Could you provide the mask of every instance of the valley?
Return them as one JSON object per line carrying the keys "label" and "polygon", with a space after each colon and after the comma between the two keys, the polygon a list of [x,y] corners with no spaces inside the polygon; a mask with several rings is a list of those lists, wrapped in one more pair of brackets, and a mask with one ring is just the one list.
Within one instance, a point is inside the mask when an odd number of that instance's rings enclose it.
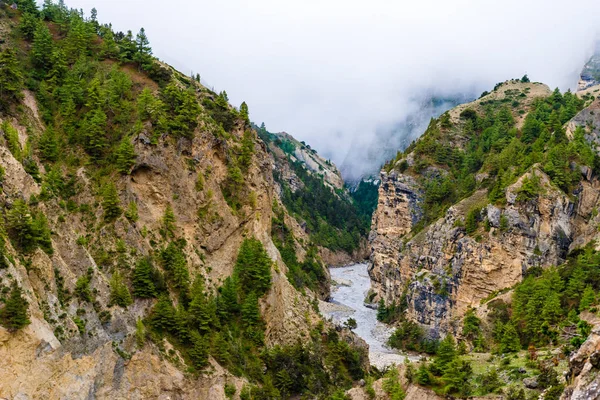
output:
{"label": "valley", "polygon": [[[398,135],[363,148],[355,145],[341,168],[290,133],[272,131],[251,121],[250,104],[232,105],[226,90],[215,92],[196,74],[186,75],[154,56],[145,30],[122,32],[98,21],[95,8],[89,17],[62,2],[21,0],[0,7],[0,399],[45,399],[384,400],[460,398],[572,400],[600,398],[600,91],[597,54],[584,66],[578,92],[555,90],[526,76],[496,83],[475,100],[471,94],[423,98],[420,110],[396,126]],[[376,164],[388,157],[377,176],[360,176],[361,162]]]}

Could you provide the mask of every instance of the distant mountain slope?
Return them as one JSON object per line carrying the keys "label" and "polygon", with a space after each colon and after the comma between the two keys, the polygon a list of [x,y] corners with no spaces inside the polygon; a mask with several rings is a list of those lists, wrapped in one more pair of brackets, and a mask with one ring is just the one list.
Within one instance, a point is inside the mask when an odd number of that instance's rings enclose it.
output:
{"label": "distant mountain slope", "polygon": [[459,104],[472,100],[475,96],[471,94],[457,94],[453,96],[445,96],[427,93],[418,99],[413,99],[417,110],[406,116],[404,120],[389,128],[381,128],[372,133],[372,137],[366,144],[360,135],[352,145],[348,153],[340,165],[340,169],[345,179],[351,184],[359,181],[363,178],[368,178],[376,175],[382,165],[388,160],[394,157],[398,150],[402,151],[414,140],[418,138],[426,129],[431,119],[437,117],[449,109]]}

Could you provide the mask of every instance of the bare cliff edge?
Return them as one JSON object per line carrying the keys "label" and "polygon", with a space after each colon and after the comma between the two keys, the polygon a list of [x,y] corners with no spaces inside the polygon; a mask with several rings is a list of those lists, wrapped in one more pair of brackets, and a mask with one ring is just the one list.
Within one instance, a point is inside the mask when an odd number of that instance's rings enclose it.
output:
{"label": "bare cliff edge", "polygon": [[[558,189],[536,163],[506,189],[505,194],[495,205],[490,203],[486,190],[476,190],[469,196],[452,205],[438,218],[415,232],[415,227],[422,222],[425,209],[423,180],[411,172],[414,166],[421,158],[411,150],[382,173],[378,207],[374,215],[370,236],[371,254],[369,271],[373,284],[372,301],[384,300],[386,305],[405,301],[406,316],[422,325],[433,338],[443,337],[447,332],[458,334],[465,311],[470,307],[477,308],[488,299],[520,282],[527,270],[533,267],[545,267],[562,263],[570,251],[598,238],[600,182],[587,167],[576,168],[581,180],[571,196]],[[535,98],[550,96],[550,90],[541,84],[510,81],[472,103],[466,104],[449,111],[446,125],[454,128],[444,130],[439,119],[435,122],[444,140],[451,146],[463,148],[468,140],[461,134],[465,120],[459,116],[466,109],[482,112],[484,104],[491,104],[518,95],[520,113],[514,112],[515,125],[520,128]],[[599,114],[592,112],[600,107],[600,99],[590,103],[567,124],[567,135],[571,137],[576,126],[586,126],[586,140],[596,142]],[[518,198],[524,183],[538,181],[540,195],[526,200]],[[480,209],[475,216],[486,227],[469,234],[464,231],[469,212]],[[430,165],[423,174],[430,177],[443,176],[444,171]],[[487,180],[486,173],[474,176],[477,183]],[[428,139],[426,133],[420,140]]]}
{"label": "bare cliff edge", "polygon": [[[267,348],[307,342],[311,332],[323,320],[313,306],[318,294],[307,288],[301,291],[293,287],[286,276],[288,269],[272,239],[273,210],[283,210],[283,217],[294,234],[294,246],[299,260],[304,261],[310,239],[300,223],[286,211],[273,178],[275,159],[243,118],[237,118],[226,133],[204,116],[189,137],[153,136],[151,124],[146,123],[129,139],[136,157],[127,175],[108,169],[110,176],[102,176],[92,163],[81,166],[68,178],[76,193],[67,202],[55,196],[44,196],[47,171],[36,153],[30,156],[44,178],[36,181],[9,149],[7,127],[0,134],[0,164],[4,172],[0,193],[3,214],[21,199],[45,214],[51,235],[51,255],[38,248],[26,257],[6,239],[7,268],[0,268],[0,287],[5,295],[13,281],[20,286],[29,305],[30,324],[19,330],[10,331],[0,326],[0,398],[17,399],[143,399],[160,398],[183,399],[226,399],[224,386],[233,384],[237,398],[247,378],[234,376],[210,356],[208,367],[200,374],[190,373],[178,350],[165,339],[160,343],[136,344],[136,322],[147,315],[157,300],[136,298],[127,308],[111,305],[110,296],[113,261],[130,268],[141,258],[155,253],[164,233],[166,210],[173,209],[174,236],[185,245],[183,250],[191,277],[202,276],[207,290],[213,293],[233,271],[239,248],[245,238],[258,238],[273,261],[271,289],[259,300],[260,316],[265,324],[264,341]],[[24,150],[46,130],[34,94],[25,90],[9,113],[0,114],[0,122],[17,130],[19,149]],[[251,155],[239,194],[242,199],[234,211],[225,197],[223,188],[231,181],[231,156],[239,153],[242,141],[249,139],[251,149],[246,149]],[[97,180],[114,182],[123,214],[112,223],[104,223],[104,212]],[[160,65],[177,83],[191,85],[198,102],[217,95],[165,65]],[[130,76],[137,94],[143,86],[158,93],[157,85],[130,65],[121,70]],[[94,302],[85,302],[64,293],[75,294],[78,279],[87,275]],[[332,187],[341,189],[343,183],[334,165],[329,165],[326,181]],[[8,33],[17,21],[9,22],[0,15],[2,33]],[[125,208],[133,203],[137,206],[137,218],[126,218]],[[353,334],[345,332],[343,338],[353,345],[364,346]],[[300,152],[297,156],[324,162],[317,154]],[[318,268],[326,267],[317,255]]]}

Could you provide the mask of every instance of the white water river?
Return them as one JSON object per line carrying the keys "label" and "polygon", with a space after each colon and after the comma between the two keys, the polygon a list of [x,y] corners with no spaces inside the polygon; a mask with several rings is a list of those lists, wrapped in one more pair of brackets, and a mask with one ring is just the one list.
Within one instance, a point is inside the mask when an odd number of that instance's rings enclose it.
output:
{"label": "white water river", "polygon": [[341,324],[351,317],[357,321],[357,328],[353,331],[369,345],[369,357],[371,364],[378,368],[382,368],[389,365],[402,363],[406,357],[412,360],[417,360],[419,356],[409,356],[386,346],[386,343],[394,329],[376,320],[377,311],[364,305],[364,301],[370,286],[370,281],[367,270],[367,264],[356,264],[348,266],[330,269],[332,283],[330,303],[321,302],[321,311],[327,318],[331,317],[334,322]]}

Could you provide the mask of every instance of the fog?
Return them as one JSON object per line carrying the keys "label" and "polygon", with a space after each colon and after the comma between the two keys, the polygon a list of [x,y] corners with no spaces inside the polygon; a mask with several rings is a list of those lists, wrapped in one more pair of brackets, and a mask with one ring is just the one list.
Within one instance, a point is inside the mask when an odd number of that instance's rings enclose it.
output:
{"label": "fog", "polygon": [[[345,176],[351,179],[374,171],[404,140],[397,136],[405,134],[406,118],[420,112],[427,120],[430,111],[421,109],[429,96],[469,98],[493,87],[496,82],[529,74],[530,78],[564,90],[575,87],[579,71],[592,52],[600,24],[600,1],[596,0],[397,0],[343,1],[339,0],[301,1],[262,0],[183,1],[131,0],[67,0],[68,6],[89,10],[96,6],[100,22],[111,22],[116,30],[145,28],[156,56],[185,72],[200,73],[203,81],[217,91],[226,90],[233,105],[248,102],[252,121],[264,122],[270,132],[285,131],[308,143],[326,157],[343,166]],[[408,133],[414,137],[423,130],[419,127]]]}

